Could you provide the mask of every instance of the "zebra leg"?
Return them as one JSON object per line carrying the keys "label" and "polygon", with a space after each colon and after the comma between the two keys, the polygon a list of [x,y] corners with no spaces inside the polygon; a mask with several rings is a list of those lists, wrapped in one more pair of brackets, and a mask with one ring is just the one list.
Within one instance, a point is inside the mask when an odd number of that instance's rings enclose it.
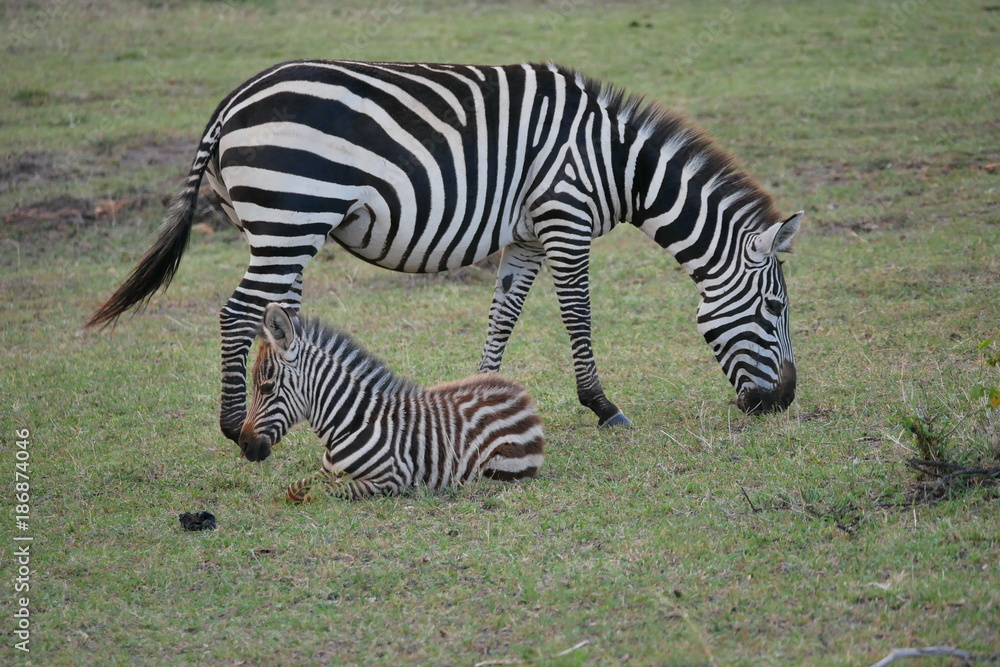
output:
{"label": "zebra leg", "polygon": [[220,313],[220,325],[222,341],[222,384],[220,418],[220,428],[225,437],[238,443],[240,434],[246,415],[246,370],[247,356],[263,317],[263,311],[270,302],[280,303],[297,311],[301,301],[303,263],[291,268],[291,272],[277,275],[264,273],[256,263],[257,257],[252,257],[250,266],[242,281]]}
{"label": "zebra leg", "polygon": [[568,238],[562,233],[545,236],[542,240],[545,245],[546,254],[552,273],[563,322],[569,333],[577,385],[578,398],[581,404],[594,412],[598,417],[600,426],[627,426],[632,424],[626,416],[606,397],[597,372],[591,341],[591,311],[589,289],[589,265],[590,237],[581,235]]}
{"label": "zebra leg", "polygon": [[504,248],[498,270],[495,290],[489,316],[488,336],[484,348],[479,372],[498,372],[507,343],[520,314],[524,301],[544,259],[544,249],[536,244],[513,244]]}
{"label": "zebra leg", "polygon": [[225,437],[237,443],[246,415],[246,366],[247,356],[258,325],[262,317],[262,309],[254,306],[251,312],[248,305],[239,300],[235,292],[220,313],[220,326],[222,338],[222,387],[220,403],[220,429]]}
{"label": "zebra leg", "polygon": [[289,485],[286,491],[286,499],[291,502],[296,503],[311,502],[317,499],[320,494],[331,494],[334,488],[348,479],[341,474],[333,473],[321,468],[319,471]]}

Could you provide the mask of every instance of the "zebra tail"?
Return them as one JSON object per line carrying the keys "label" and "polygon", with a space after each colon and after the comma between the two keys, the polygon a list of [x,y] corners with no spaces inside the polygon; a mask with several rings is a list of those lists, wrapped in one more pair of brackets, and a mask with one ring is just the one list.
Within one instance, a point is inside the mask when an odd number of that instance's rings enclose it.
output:
{"label": "zebra tail", "polygon": [[86,327],[113,325],[121,315],[137,305],[143,308],[155,292],[168,286],[175,274],[187,245],[193,220],[201,182],[213,150],[218,140],[221,128],[217,112],[209,123],[191,167],[181,189],[172,200],[170,211],[159,231],[155,241],[135,267],[125,281],[115,292],[91,317]]}

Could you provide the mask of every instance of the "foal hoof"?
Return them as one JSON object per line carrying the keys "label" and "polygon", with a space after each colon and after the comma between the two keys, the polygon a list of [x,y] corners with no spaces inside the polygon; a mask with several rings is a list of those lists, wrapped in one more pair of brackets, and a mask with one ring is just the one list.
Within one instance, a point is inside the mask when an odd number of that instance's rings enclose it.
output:
{"label": "foal hoof", "polygon": [[296,504],[300,504],[312,500],[311,495],[311,486],[307,484],[302,484],[307,480],[303,480],[299,482],[291,485],[286,489],[286,500],[291,503]]}
{"label": "foal hoof", "polygon": [[599,423],[599,427],[632,427],[632,422],[620,411],[606,421]]}

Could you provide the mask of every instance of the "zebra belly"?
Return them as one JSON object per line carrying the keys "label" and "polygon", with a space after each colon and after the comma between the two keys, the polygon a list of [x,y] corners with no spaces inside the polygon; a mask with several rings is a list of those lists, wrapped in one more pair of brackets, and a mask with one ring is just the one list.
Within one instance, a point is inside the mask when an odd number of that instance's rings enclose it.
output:
{"label": "zebra belly", "polygon": [[353,210],[329,233],[331,238],[353,255],[369,263],[392,270],[410,273],[435,273],[440,271],[451,270],[479,262],[514,240],[509,233],[501,233],[496,246],[491,243],[481,244],[471,249],[459,246],[456,251],[446,254],[429,239],[415,239],[405,246],[391,243],[393,239],[398,238],[399,232],[393,224],[390,216],[381,217],[365,202]]}
{"label": "zebra belly", "polygon": [[[418,188],[400,167],[345,144],[345,140],[327,135],[311,137],[310,141],[328,144],[314,150],[321,150],[328,167],[305,176],[282,167],[298,156],[303,130],[299,125],[271,128],[265,138],[252,128],[231,132],[219,143],[223,157],[220,177],[210,170],[209,178],[231,220],[245,233],[251,246],[301,245],[304,235],[318,248],[325,239],[317,238],[317,225],[325,225],[328,236],[359,258],[384,268],[413,273],[429,273],[461,267],[481,260],[514,240],[514,225],[495,221],[461,219],[459,204]],[[381,174],[377,183],[358,183],[357,172]],[[441,218],[445,211],[452,213],[451,221]]]}

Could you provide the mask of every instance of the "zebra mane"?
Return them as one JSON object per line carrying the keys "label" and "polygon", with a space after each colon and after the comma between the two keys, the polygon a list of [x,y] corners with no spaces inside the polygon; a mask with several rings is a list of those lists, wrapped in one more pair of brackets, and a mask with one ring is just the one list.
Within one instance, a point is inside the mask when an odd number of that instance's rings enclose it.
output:
{"label": "zebra mane", "polygon": [[357,342],[348,334],[315,318],[301,317],[294,317],[293,321],[297,337],[307,344],[349,371],[377,379],[374,383],[374,390],[384,394],[389,393],[395,394],[406,393],[419,389],[419,385],[397,374],[384,362]]}
{"label": "zebra mane", "polygon": [[703,159],[702,173],[720,175],[717,191],[723,197],[739,193],[743,202],[755,201],[757,214],[743,217],[744,223],[754,230],[784,219],[769,192],[747,173],[733,155],[719,146],[707,132],[699,128],[683,115],[666,108],[658,101],[636,93],[630,93],[621,87],[589,77],[575,70],[549,63],[548,67],[573,79],[581,89],[638,136],[645,136],[648,144],[662,145],[682,140],[684,144],[675,157],[682,162],[694,159]]}

